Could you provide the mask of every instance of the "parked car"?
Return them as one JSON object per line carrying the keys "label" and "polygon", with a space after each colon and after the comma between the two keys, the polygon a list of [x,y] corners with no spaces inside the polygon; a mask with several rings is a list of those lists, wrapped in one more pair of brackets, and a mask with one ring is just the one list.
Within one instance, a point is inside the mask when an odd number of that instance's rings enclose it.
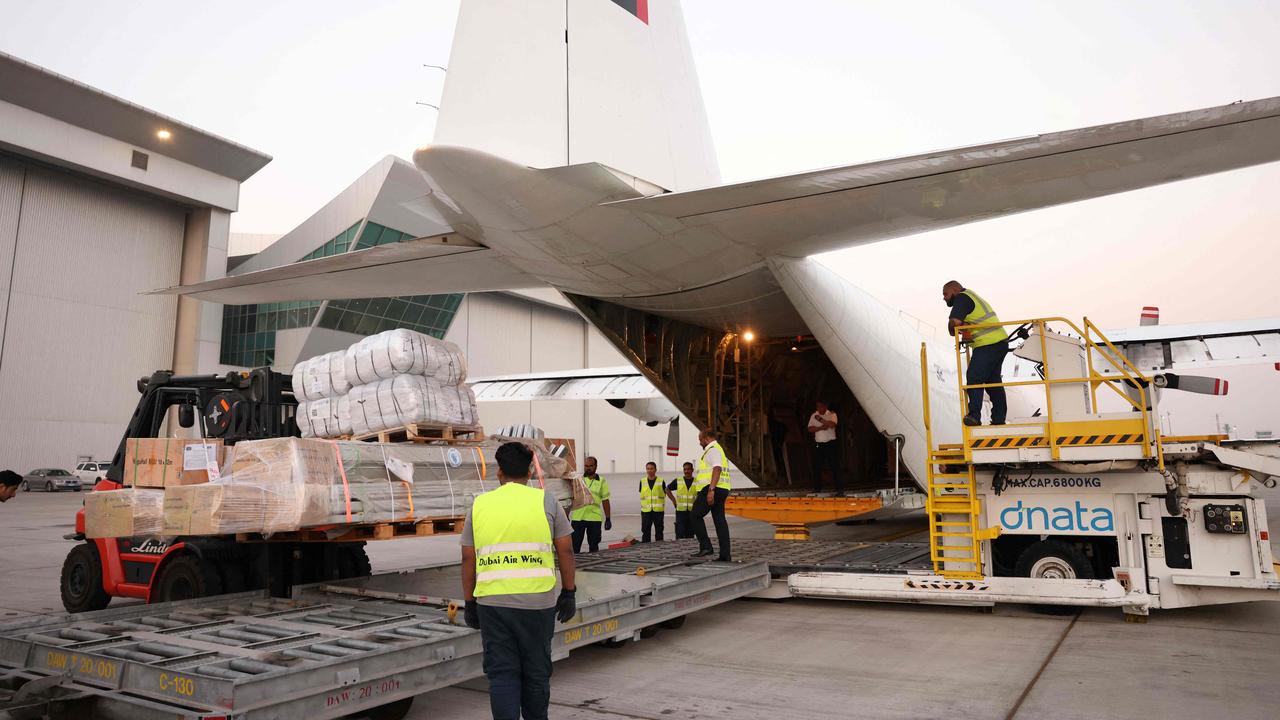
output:
{"label": "parked car", "polygon": [[73,490],[78,492],[82,489],[80,479],[67,470],[54,468],[45,468],[31,471],[23,477],[22,490],[41,490],[48,491]]}
{"label": "parked car", "polygon": [[91,486],[95,484],[98,479],[105,477],[107,471],[110,465],[110,461],[85,461],[78,464],[72,472],[80,481],[82,486]]}

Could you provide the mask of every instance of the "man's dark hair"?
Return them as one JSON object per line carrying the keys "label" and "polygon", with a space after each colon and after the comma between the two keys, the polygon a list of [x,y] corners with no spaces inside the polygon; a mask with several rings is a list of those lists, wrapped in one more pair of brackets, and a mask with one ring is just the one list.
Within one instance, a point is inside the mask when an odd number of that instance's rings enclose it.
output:
{"label": "man's dark hair", "polygon": [[685,467],[689,467],[691,468],[693,467],[693,463],[691,462],[686,462],[682,465]]}
{"label": "man's dark hair", "polygon": [[656,470],[657,466],[656,463],[651,461],[646,463],[646,467],[647,469],[649,466],[653,466]]}
{"label": "man's dark hair", "polygon": [[16,486],[20,484],[22,480],[22,476],[15,472],[10,470],[0,471],[0,484],[7,486]]}
{"label": "man's dark hair", "polygon": [[530,472],[530,468],[533,458],[533,453],[527,446],[519,442],[507,442],[499,447],[495,453],[495,458],[504,476],[512,480],[528,479]]}
{"label": "man's dark hair", "polygon": [[598,463],[597,457],[593,456],[589,456],[591,455],[584,457],[584,462],[588,460],[595,461]]}

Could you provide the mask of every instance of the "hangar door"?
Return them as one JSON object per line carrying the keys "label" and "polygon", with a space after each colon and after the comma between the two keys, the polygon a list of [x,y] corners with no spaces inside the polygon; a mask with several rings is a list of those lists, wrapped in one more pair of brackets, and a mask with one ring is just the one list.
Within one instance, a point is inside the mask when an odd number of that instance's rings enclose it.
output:
{"label": "hangar door", "polygon": [[126,189],[0,154],[0,429],[1,463],[21,473],[40,467],[71,468],[79,454],[110,460],[137,400],[136,378],[172,366],[177,299],[138,294],[178,282],[185,220],[185,208]]}

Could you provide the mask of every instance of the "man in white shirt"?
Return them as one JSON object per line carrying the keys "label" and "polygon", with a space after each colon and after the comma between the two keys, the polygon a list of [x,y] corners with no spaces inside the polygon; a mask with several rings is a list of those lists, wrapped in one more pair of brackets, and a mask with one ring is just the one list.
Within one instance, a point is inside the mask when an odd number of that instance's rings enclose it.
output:
{"label": "man in white shirt", "polygon": [[839,468],[839,446],[837,438],[837,429],[838,419],[836,413],[830,410],[825,401],[820,400],[815,403],[816,411],[811,415],[807,427],[808,432],[813,434],[815,446],[813,460],[814,492],[821,492],[823,470],[830,470],[837,494],[843,492],[843,480]]}

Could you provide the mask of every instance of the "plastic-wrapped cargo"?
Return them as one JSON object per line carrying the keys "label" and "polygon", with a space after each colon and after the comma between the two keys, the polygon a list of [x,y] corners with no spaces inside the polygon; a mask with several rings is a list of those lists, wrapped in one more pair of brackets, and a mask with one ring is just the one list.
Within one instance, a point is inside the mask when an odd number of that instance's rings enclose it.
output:
{"label": "plastic-wrapped cargo", "polygon": [[335,351],[304,360],[295,365],[292,374],[292,387],[295,395],[299,401],[313,401],[341,396],[350,391],[351,385],[347,378],[345,364],[346,351]]}
{"label": "plastic-wrapped cargo", "polygon": [[400,375],[416,375],[433,377],[444,385],[457,385],[466,380],[466,364],[461,350],[455,344],[407,329],[393,329],[363,339],[348,348],[344,357],[346,381],[351,386],[365,385]]}
{"label": "plastic-wrapped cargo", "polygon": [[333,438],[352,435],[353,431],[350,410],[350,399],[348,395],[342,395],[334,398],[322,398],[318,400],[300,402],[296,414],[296,420],[303,438]]}
{"label": "plastic-wrapped cargo", "polygon": [[89,538],[105,538],[161,535],[162,530],[164,490],[156,488],[126,488],[116,490],[88,492],[84,497],[85,520],[85,535]]}
{"label": "plastic-wrapped cargo", "polygon": [[[467,445],[393,444],[278,438],[237,443],[220,482],[178,488],[165,502],[165,533],[169,535],[199,535],[255,532],[263,534],[309,528],[464,516],[476,496],[498,486],[495,452],[504,441],[495,439]],[[535,472],[529,483],[552,492],[563,507],[573,507],[577,496],[585,494],[577,477],[567,476],[567,463],[547,453],[544,447],[530,443],[536,454]]]}
{"label": "plastic-wrapped cargo", "polygon": [[410,424],[427,424],[472,426],[479,424],[474,392],[467,385],[445,385],[432,378],[416,375],[398,375],[373,383],[354,386],[347,396],[352,432],[358,435],[395,428]]}

